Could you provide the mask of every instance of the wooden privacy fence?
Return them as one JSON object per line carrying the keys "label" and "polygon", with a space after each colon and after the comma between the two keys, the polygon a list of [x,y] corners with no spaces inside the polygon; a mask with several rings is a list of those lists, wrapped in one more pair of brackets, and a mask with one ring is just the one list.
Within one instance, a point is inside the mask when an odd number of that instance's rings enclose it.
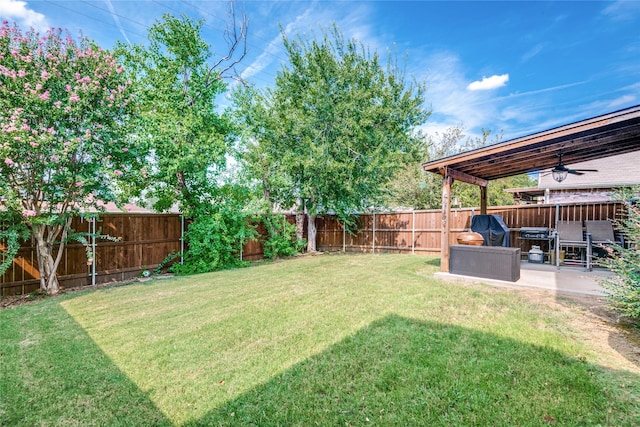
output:
{"label": "wooden privacy fence", "polygon": [[[180,253],[184,250],[182,236],[188,225],[179,214],[162,214],[142,213],[128,214],[112,213],[101,215],[97,221],[75,218],[71,226],[78,232],[88,232],[101,231],[101,234],[118,238],[118,241],[95,239],[95,263],[88,263],[85,246],[72,242],[66,246],[61,263],[57,271],[61,287],[68,288],[125,280],[138,276],[145,270],[152,271],[173,252]],[[0,296],[22,295],[39,289],[39,276],[35,244],[31,239],[21,247],[11,267],[0,278]],[[238,256],[247,261],[259,260],[264,257],[263,239],[260,238],[246,242],[241,248],[238,244]],[[262,223],[256,223],[258,236],[266,236],[267,233]],[[295,225],[295,215],[287,215],[285,220]]]}
{"label": "wooden privacy fence", "polygon": [[[95,254],[93,263],[88,263],[85,246],[71,241],[64,249],[61,262],[58,268],[58,276],[62,287],[71,287],[125,280],[136,276],[146,269],[153,270],[172,252],[180,252],[182,241],[182,216],[175,214],[154,214],[142,213],[130,214],[111,213],[102,215],[96,220],[75,218],[71,227],[80,232],[89,232],[100,229],[102,233],[119,239],[115,241],[95,238]],[[32,239],[22,246],[13,262],[12,266],[0,277],[0,296],[5,296],[29,293],[39,289],[39,275],[35,244]]]}
{"label": "wooden privacy fence", "polygon": [[[95,223],[95,228],[104,234],[119,238],[117,242],[97,239],[95,243],[95,263],[88,263],[84,246],[75,242],[66,246],[58,272],[58,276],[62,287],[71,287],[125,280],[137,276],[144,270],[152,270],[172,252],[180,252],[183,244],[182,237],[185,225],[181,216],[176,214],[153,214],[145,213],[127,214],[112,213],[102,215]],[[358,218],[358,228],[353,234],[346,232],[341,223],[334,217],[318,217],[317,222],[317,249],[323,251],[412,253],[440,255],[442,212],[438,210],[407,212],[362,214]],[[500,214],[511,231],[511,246],[520,247],[524,255],[536,241],[519,239],[520,227],[542,227],[555,228],[556,217],[560,220],[591,220],[610,219],[615,221],[625,215],[624,205],[618,202],[551,205],[525,205],[490,208],[487,213]],[[29,293],[39,288],[39,275],[34,241],[30,241],[21,248],[11,267],[0,278],[0,297],[5,296]],[[480,211],[476,209],[453,209],[451,215],[451,242],[455,242],[457,235],[469,229],[472,215]],[[261,240],[247,242],[238,252],[244,260],[255,260],[263,258],[263,245]],[[94,222],[75,218],[72,226],[78,231],[91,232]],[[258,226],[258,234],[265,235],[266,231]],[[287,220],[295,224],[295,216],[288,216]]]}
{"label": "wooden privacy fence", "polygon": [[[317,219],[317,249],[323,251],[416,253],[435,255],[440,255],[442,214],[441,210],[425,210],[408,212],[363,214],[358,217],[358,229],[352,233],[347,232],[337,218],[330,216]],[[594,220],[607,219],[616,220],[625,215],[624,205],[619,202],[546,205],[523,205],[489,208],[486,213],[500,215],[510,230],[511,247],[521,247],[523,253],[527,252],[533,244],[540,244],[540,242],[519,239],[520,227],[540,227],[555,228],[556,220]],[[449,219],[451,226],[450,242],[456,242],[457,235],[469,230],[472,216],[480,212],[477,208],[452,209]]]}

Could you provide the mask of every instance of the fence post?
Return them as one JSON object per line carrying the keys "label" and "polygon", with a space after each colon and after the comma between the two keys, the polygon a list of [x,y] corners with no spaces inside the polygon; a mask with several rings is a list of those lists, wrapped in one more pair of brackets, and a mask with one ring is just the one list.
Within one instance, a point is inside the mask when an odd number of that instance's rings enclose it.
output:
{"label": "fence post", "polygon": [[412,210],[412,225],[411,250],[412,256],[415,252],[415,210]]}
{"label": "fence post", "polygon": [[372,253],[376,254],[375,253],[375,236],[376,226],[376,222],[375,209],[373,212],[373,220],[372,233],[373,237],[372,242]]}
{"label": "fence post", "polygon": [[182,265],[184,262],[184,216],[182,215],[180,216],[181,220],[181,227],[180,246],[180,264]]}
{"label": "fence post", "polygon": [[92,258],[93,256],[91,267],[91,285],[96,287],[96,265],[97,261],[96,252],[96,220],[95,216],[91,218],[89,225],[91,236]]}
{"label": "fence post", "polygon": [[346,226],[343,222],[342,227],[343,225],[343,253],[347,252],[346,251]]}

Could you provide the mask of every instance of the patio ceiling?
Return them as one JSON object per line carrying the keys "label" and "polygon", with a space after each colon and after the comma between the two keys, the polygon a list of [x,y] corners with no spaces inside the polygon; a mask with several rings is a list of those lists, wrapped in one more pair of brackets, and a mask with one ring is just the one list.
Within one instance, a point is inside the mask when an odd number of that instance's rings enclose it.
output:
{"label": "patio ceiling", "polygon": [[563,163],[568,165],[584,161],[640,150],[640,105],[630,108],[569,124],[534,134],[421,164],[424,170],[443,175],[447,174],[458,180],[485,186],[487,181],[520,174],[553,168],[558,162],[560,153],[563,158]]}

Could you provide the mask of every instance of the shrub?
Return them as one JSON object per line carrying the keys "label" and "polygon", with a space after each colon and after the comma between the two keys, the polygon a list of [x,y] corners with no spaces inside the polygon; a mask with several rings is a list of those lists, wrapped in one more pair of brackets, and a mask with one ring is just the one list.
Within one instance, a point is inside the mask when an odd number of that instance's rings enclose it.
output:
{"label": "shrub", "polygon": [[289,223],[284,215],[268,215],[263,217],[262,221],[267,231],[267,236],[264,242],[264,256],[268,259],[274,259],[280,256],[292,256],[300,252],[306,245],[305,239],[299,240],[296,239],[296,225]]}
{"label": "shrub", "polygon": [[625,204],[628,213],[624,219],[617,221],[616,225],[625,236],[627,246],[614,245],[607,249],[609,256],[601,262],[605,266],[613,272],[614,276],[602,283],[607,293],[607,297],[610,306],[621,314],[634,319],[640,326],[640,207],[636,204],[637,199],[626,199]]}
{"label": "shrub", "polygon": [[247,214],[224,207],[212,213],[202,214],[195,217],[185,233],[184,238],[187,245],[183,264],[174,264],[171,269],[178,274],[194,274],[244,266],[248,264],[241,260],[240,253],[243,244],[249,239],[254,238],[256,233],[254,228],[250,223]]}

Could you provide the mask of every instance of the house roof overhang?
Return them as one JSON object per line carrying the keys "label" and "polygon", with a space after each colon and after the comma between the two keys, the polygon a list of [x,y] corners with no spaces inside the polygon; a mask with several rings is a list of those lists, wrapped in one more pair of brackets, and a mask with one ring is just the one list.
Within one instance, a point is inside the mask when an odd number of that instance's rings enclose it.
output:
{"label": "house roof overhang", "polygon": [[640,150],[640,105],[573,123],[530,135],[431,161],[421,164],[425,171],[451,176],[455,179],[486,187],[486,182],[500,178],[552,168],[557,164],[561,153],[564,164],[571,164],[593,159],[606,157]]}

